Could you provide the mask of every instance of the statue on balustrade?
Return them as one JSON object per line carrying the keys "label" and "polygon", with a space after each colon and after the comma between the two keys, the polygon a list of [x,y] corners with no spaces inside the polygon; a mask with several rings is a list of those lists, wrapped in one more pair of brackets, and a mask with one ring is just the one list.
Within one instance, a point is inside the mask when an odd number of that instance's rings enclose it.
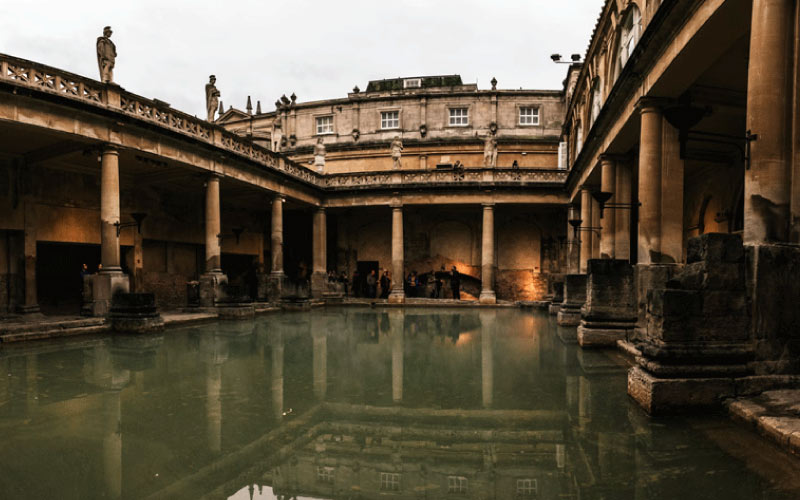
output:
{"label": "statue on balustrade", "polygon": [[98,37],[96,45],[98,63],[101,81],[105,83],[109,83],[113,82],[113,69],[115,65],[115,61],[117,54],[115,45],[110,39],[112,32],[110,25],[103,28],[103,36]]}
{"label": "statue on balustrade", "polygon": [[496,167],[497,162],[497,158],[498,146],[496,137],[492,135],[487,135],[484,140],[484,167]]}
{"label": "statue on balustrade", "polygon": [[316,144],[314,148],[314,165],[317,171],[321,173],[323,170],[325,163],[326,149],[322,137],[319,137]]}
{"label": "statue on balustrade", "polygon": [[401,138],[398,136],[393,139],[391,146],[391,155],[393,162],[393,169],[401,169],[401,160],[403,145]]}
{"label": "statue on balustrade", "polygon": [[207,114],[208,116],[206,121],[213,122],[215,113],[219,104],[219,98],[221,94],[215,86],[216,79],[215,75],[210,75],[209,79],[209,83],[205,85]]}

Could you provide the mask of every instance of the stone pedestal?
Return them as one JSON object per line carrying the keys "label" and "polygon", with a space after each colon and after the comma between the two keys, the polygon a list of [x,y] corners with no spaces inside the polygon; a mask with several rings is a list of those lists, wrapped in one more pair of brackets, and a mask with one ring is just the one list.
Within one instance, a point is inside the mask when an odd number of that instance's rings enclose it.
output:
{"label": "stone pedestal", "polygon": [[560,310],[562,303],[564,299],[564,282],[562,281],[552,282],[552,289],[553,295],[548,309],[550,316],[556,316]]}
{"label": "stone pedestal", "polygon": [[328,290],[328,280],[326,272],[312,272],[310,283],[311,287],[311,296],[314,298],[321,298],[325,295]]}
{"label": "stone pedestal", "polygon": [[257,281],[257,297],[254,298],[259,301],[264,301],[269,300],[269,273],[259,272],[256,277]]}
{"label": "stone pedestal", "polygon": [[557,321],[559,326],[576,326],[580,323],[581,315],[581,308],[585,302],[586,298],[586,274],[566,274],[564,284],[564,299],[557,315]]}
{"label": "stone pedestal", "polygon": [[647,294],[648,290],[659,288],[665,288],[668,281],[680,270],[681,266],[676,264],[637,264],[634,268],[634,277],[636,289],[637,318],[632,337],[633,339],[640,340],[645,338],[647,326],[646,320],[647,300]]}
{"label": "stone pedestal", "polygon": [[630,370],[628,378],[628,393],[650,414],[668,413],[700,406],[710,406],[718,404],[722,398],[734,396],[735,378],[750,375],[753,351],[748,332],[749,323],[745,287],[744,252],[740,235],[727,234],[706,234],[689,240],[687,265],[668,282],[665,288],[650,289],[647,294],[647,327],[644,340],[636,344],[642,355],[636,359],[637,366]]}
{"label": "stone pedestal", "polygon": [[201,307],[214,307],[218,298],[222,297],[223,293],[221,287],[227,284],[228,280],[226,275],[220,272],[210,272],[200,276],[199,283],[199,287],[200,303]]}
{"label": "stone pedestal", "polygon": [[114,295],[118,293],[125,293],[129,292],[129,280],[128,276],[120,271],[103,271],[93,276],[92,297],[92,312],[94,316],[106,316],[110,311]]}
{"label": "stone pedestal", "polygon": [[163,330],[164,322],[156,307],[154,293],[117,293],[114,298],[109,317],[112,328],[115,332],[128,333],[151,333]]}
{"label": "stone pedestal", "polygon": [[583,347],[591,347],[614,346],[618,340],[623,340],[628,338],[634,327],[637,318],[635,302],[634,276],[633,267],[626,260],[602,259],[591,259],[588,265],[586,301],[581,310],[581,322],[577,332],[578,343]]}
{"label": "stone pedestal", "polygon": [[286,278],[285,274],[281,272],[279,273],[274,272],[269,274],[267,282],[267,295],[269,302],[280,302],[283,296],[283,292]]}

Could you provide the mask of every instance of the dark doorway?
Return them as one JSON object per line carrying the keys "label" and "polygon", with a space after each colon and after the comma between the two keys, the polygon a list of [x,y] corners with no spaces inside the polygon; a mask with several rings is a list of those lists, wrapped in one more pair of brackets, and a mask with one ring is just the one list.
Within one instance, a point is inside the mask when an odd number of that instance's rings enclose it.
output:
{"label": "dark doorway", "polygon": [[245,254],[237,254],[223,253],[221,259],[221,265],[223,272],[228,276],[229,284],[240,286],[247,292],[250,297],[257,297],[257,281],[256,270],[257,256]]}
{"label": "dark doorway", "polygon": [[45,314],[65,314],[76,315],[80,313],[83,284],[81,274],[82,264],[87,264],[90,273],[96,272],[100,261],[100,245],[85,244],[38,242],[36,270],[38,301],[41,311]]}

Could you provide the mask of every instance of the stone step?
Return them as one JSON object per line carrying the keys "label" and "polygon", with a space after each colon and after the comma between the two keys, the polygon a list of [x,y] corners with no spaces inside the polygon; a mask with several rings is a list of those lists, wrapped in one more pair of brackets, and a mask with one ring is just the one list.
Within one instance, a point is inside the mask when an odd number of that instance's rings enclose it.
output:
{"label": "stone step", "polygon": [[9,343],[34,340],[38,340],[96,333],[104,333],[110,330],[110,326],[105,324],[93,325],[70,327],[53,328],[34,331],[26,330],[13,333],[0,333],[0,343]]}

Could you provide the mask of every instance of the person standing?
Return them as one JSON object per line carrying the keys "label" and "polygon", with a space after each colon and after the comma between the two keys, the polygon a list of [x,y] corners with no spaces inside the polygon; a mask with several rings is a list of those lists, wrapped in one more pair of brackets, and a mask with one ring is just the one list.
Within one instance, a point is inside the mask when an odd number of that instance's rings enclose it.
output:
{"label": "person standing", "polygon": [[388,271],[384,270],[383,274],[381,276],[380,281],[381,293],[380,298],[384,299],[388,298],[389,292],[390,292],[391,282],[388,275]]}
{"label": "person standing", "polygon": [[376,298],[377,278],[376,273],[374,269],[370,271],[370,272],[366,279],[367,287],[367,296],[370,298]]}
{"label": "person standing", "polygon": [[455,264],[452,268],[451,281],[451,287],[453,295],[453,299],[460,300],[460,274],[457,270]]}
{"label": "person standing", "polygon": [[442,298],[442,290],[443,284],[442,275],[446,272],[443,265],[439,273],[435,273],[434,292],[434,298]]}

